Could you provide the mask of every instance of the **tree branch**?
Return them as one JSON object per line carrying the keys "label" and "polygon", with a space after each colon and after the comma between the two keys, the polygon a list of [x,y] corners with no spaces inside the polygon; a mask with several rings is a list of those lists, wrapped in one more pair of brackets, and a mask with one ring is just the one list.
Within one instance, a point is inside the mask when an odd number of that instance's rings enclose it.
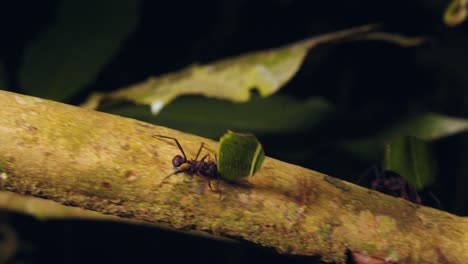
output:
{"label": "tree branch", "polygon": [[278,252],[303,255],[320,255],[324,261],[345,262],[345,251],[350,250],[356,254],[364,254],[399,263],[468,263],[468,219],[391,197],[297,166],[266,157],[262,170],[249,179],[249,185],[235,185],[221,182],[222,196],[210,190],[206,183],[199,178],[180,174],[171,177],[161,185],[163,178],[172,172],[171,158],[179,152],[173,141],[153,138],[154,133],[178,138],[188,155],[193,157],[202,141],[211,149],[217,149],[217,142],[169,129],[130,119],[0,90],[0,165],[2,172],[0,179],[0,189],[51,199],[66,205],[77,206],[107,214],[167,225],[176,229],[205,231],[214,234],[247,240],[260,245],[275,248]]}

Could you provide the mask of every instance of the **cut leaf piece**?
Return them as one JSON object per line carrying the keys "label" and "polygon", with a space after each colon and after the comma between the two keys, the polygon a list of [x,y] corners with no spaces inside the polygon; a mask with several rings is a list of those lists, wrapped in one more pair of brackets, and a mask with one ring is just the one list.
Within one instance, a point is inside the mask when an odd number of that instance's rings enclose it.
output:
{"label": "cut leaf piece", "polygon": [[26,48],[22,65],[19,75],[21,89],[31,95],[62,101],[67,100],[93,81],[99,72],[117,52],[125,39],[134,31],[138,21],[140,1],[133,1],[119,0],[115,1],[107,0],[102,1],[84,0],[62,0],[58,12],[58,16],[54,25],[42,34]]}
{"label": "cut leaf piece", "polygon": [[398,174],[411,184],[418,190],[420,190],[431,184],[435,181],[436,169],[437,171],[436,161],[427,142],[414,137],[402,137],[385,146],[385,152],[384,169]]}
{"label": "cut leaf piece", "polygon": [[237,133],[229,131],[221,137],[219,147],[218,170],[222,178],[229,181],[235,181],[247,176],[251,176],[260,169],[264,159],[264,151],[261,144],[255,136],[251,134]]}
{"label": "cut leaf piece", "polygon": [[[247,102],[250,98],[250,89],[257,88],[261,96],[268,96],[276,92],[296,74],[309,50],[317,45],[329,42],[360,37],[373,30],[376,26],[369,25],[326,34],[294,43],[284,47],[251,53],[232,58],[225,59],[214,63],[202,66],[194,65],[177,72],[151,78],[141,83],[124,88],[109,94],[93,95],[90,99],[93,103],[85,102],[82,106],[96,106],[101,99],[114,100],[128,100],[138,104],[151,105],[152,114],[158,113],[162,108],[177,97],[183,95],[203,95],[209,97],[228,100],[235,102]],[[387,33],[385,40],[399,44],[418,43],[402,36],[395,38],[389,38]]]}

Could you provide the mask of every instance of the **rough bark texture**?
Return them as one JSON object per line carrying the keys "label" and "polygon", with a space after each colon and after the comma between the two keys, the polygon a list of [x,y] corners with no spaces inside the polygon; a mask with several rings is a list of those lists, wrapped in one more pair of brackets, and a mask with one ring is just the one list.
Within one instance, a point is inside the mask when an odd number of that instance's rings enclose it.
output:
{"label": "rough bark texture", "polygon": [[161,186],[162,179],[173,171],[170,159],[179,152],[173,141],[151,137],[156,133],[178,138],[189,156],[193,156],[202,141],[211,149],[217,149],[217,143],[206,139],[138,121],[36,98],[0,91],[0,165],[2,172],[0,179],[0,189],[51,199],[66,205],[73,205],[107,214],[165,224],[177,229],[200,230],[215,234],[243,239],[261,245],[275,248],[280,252],[304,255],[319,255],[326,261],[344,262],[346,249],[399,263],[468,263],[468,220],[445,212],[413,204],[401,199],[393,198],[317,172],[269,158],[265,159],[262,169],[254,176],[249,178],[249,185],[234,185],[221,182],[222,195],[211,191],[205,182],[199,178],[180,174],[171,177]]}

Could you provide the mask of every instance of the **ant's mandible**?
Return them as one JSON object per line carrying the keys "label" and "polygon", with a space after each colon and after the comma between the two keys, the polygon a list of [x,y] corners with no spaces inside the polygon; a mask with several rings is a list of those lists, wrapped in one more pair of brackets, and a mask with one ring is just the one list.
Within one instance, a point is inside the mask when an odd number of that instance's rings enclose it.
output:
{"label": "ant's mandible", "polygon": [[[180,150],[182,155],[177,155],[173,157],[172,162],[173,166],[177,169],[175,172],[168,175],[163,179],[162,183],[171,176],[179,173],[186,172],[191,175],[196,174],[201,176],[208,180],[208,185],[212,191],[213,189],[211,185],[211,180],[216,179],[219,183],[219,175],[217,167],[217,162],[210,160],[210,154],[206,154],[199,161],[198,158],[203,148],[210,150],[204,146],[202,142],[195,158],[196,159],[188,160],[186,155],[182,147],[176,138],[160,135],[152,135],[156,138],[161,138],[170,139],[174,140]],[[204,160],[208,157],[208,161]],[[216,160],[216,154],[215,157]]]}

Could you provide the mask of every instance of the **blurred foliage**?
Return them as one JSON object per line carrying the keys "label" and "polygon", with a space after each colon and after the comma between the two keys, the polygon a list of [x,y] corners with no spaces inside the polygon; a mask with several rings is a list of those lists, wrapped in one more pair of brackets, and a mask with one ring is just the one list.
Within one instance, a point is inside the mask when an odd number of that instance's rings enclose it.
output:
{"label": "blurred foliage", "polygon": [[431,113],[422,113],[412,116],[408,116],[393,122],[389,122],[384,128],[375,131],[373,135],[363,138],[346,141],[339,144],[341,148],[354,155],[363,159],[372,160],[376,157],[381,156],[383,152],[383,147],[387,144],[391,143],[391,141],[404,136],[411,136],[420,138],[426,140],[431,141],[459,133],[462,133],[468,130],[468,119],[456,118],[439,114]]}
{"label": "blurred foliage", "polygon": [[386,129],[386,130],[382,136],[384,138],[394,138],[398,136],[404,135],[417,137],[426,140],[435,140],[455,134],[464,132],[468,130],[468,119],[457,118],[434,113],[426,113],[400,120],[393,126]]}
{"label": "blurred foliage", "polygon": [[119,50],[123,42],[135,29],[138,21],[140,1],[117,1],[63,0],[60,5],[55,23],[28,45],[24,52],[23,63],[19,73],[19,79],[22,90],[29,94],[61,101],[65,101],[77,93],[94,80],[99,72]]}
{"label": "blurred foliage", "polygon": [[444,16],[444,22],[449,26],[456,26],[462,23],[463,23],[467,16],[468,12],[468,1],[466,0],[452,0],[452,1],[445,11]]}
{"label": "blurred foliage", "polygon": [[200,97],[182,97],[176,100],[165,108],[157,115],[151,114],[147,107],[124,104],[116,104],[103,106],[102,110],[115,114],[130,117],[152,123],[170,127],[211,138],[217,140],[226,130],[231,129],[235,131],[247,131],[255,133],[295,133],[309,129],[317,128],[333,115],[334,107],[324,99],[317,97],[302,101],[286,96],[272,96],[268,98],[264,98],[254,95],[250,101],[245,103],[236,103]]}
{"label": "blurred foliage", "polygon": [[[198,96],[177,97],[156,116],[152,115],[146,106],[138,106],[122,101],[103,102],[99,110],[130,117],[216,139],[229,129],[254,133],[261,141],[267,155],[354,182],[371,165],[383,162],[385,145],[400,137],[415,136],[431,142],[440,170],[432,191],[444,203],[444,210],[463,215],[468,215],[467,177],[468,165],[468,136],[466,132],[468,121],[468,30],[465,0],[453,0],[447,9],[447,0],[395,1],[382,2],[367,0],[358,4],[351,2],[273,0],[268,2],[230,0],[201,2],[141,1],[98,1],[47,0],[23,2],[11,1],[0,6],[0,31],[4,40],[0,44],[0,88],[63,101],[79,105],[94,93],[111,94],[123,87],[130,87],[152,76],[170,76],[195,63],[209,67],[209,62],[226,60],[231,63],[240,54],[257,54],[251,51],[285,46],[298,40],[346,28],[375,23],[383,25],[382,30],[391,34],[367,35],[372,41],[335,42],[316,46],[313,51],[305,55],[302,51],[293,56],[296,66],[288,68],[282,78],[275,78],[283,87],[271,97],[263,98],[262,82],[249,83],[249,89],[243,90],[248,102],[236,103]],[[398,36],[424,36],[426,42],[416,47],[402,48],[387,41],[406,43]],[[248,80],[250,71],[239,70],[237,74]],[[206,243],[201,243],[200,255],[206,255]],[[222,257],[216,262],[229,262],[228,258]],[[188,71],[207,69],[193,66]],[[176,257],[181,249],[175,245]]]}
{"label": "blurred foliage", "polygon": [[150,78],[146,81],[116,91],[109,94],[94,93],[82,106],[87,108],[96,109],[103,99],[112,100],[128,100],[138,104],[144,104],[151,105],[152,114],[157,114],[165,106],[178,96],[185,95],[202,95],[213,98],[230,100],[234,102],[247,102],[250,98],[250,90],[255,87],[263,98],[276,92],[296,74],[309,50],[320,44],[354,38],[375,39],[391,42],[404,46],[412,46],[422,44],[422,38],[408,38],[387,33],[377,34],[371,31],[377,26],[369,25],[326,34],[290,44],[284,47],[251,53],[226,59],[202,66],[194,65],[177,72]]}
{"label": "blurred foliage", "polygon": [[19,244],[15,230],[8,222],[8,215],[0,212],[0,263],[6,263],[10,260],[16,255],[18,250]]}

